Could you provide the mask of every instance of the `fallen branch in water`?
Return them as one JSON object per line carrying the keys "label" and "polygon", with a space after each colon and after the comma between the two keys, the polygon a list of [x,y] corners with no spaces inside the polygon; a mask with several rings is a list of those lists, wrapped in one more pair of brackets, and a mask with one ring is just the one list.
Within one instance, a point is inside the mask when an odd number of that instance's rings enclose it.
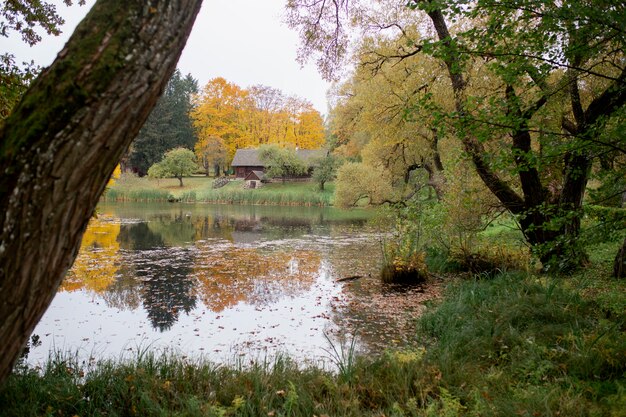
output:
{"label": "fallen branch in water", "polygon": [[357,280],[361,278],[363,278],[363,276],[359,275],[354,275],[356,276],[351,276],[338,279],[334,282],[345,282]]}

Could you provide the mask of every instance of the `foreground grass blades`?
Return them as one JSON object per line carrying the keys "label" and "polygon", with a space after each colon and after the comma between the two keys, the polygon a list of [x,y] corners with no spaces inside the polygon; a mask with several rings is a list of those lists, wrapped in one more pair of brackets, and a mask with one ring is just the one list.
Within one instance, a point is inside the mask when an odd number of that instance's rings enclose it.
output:
{"label": "foreground grass blades", "polygon": [[[451,286],[444,301],[430,310],[417,324],[416,336],[420,343],[411,351],[389,352],[377,358],[346,358],[351,372],[335,372],[312,366],[301,367],[285,357],[269,362],[217,366],[205,361],[192,361],[174,356],[147,354],[126,362],[75,363],[71,358],[56,357],[41,372],[21,367],[0,391],[0,415],[8,416],[308,416],[624,416],[626,408],[626,301],[624,284],[597,277],[592,288],[584,275],[566,280],[510,272],[489,280],[463,281]],[[607,303],[599,290],[604,284],[622,295]]]}

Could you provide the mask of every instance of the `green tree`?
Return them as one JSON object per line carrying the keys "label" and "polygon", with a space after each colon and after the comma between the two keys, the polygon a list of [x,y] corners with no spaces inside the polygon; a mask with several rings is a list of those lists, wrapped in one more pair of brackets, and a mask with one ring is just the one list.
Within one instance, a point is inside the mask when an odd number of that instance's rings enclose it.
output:
{"label": "green tree", "polygon": [[[15,32],[21,37],[22,41],[32,46],[40,42],[42,38],[35,29],[39,28],[49,35],[59,35],[61,32],[59,28],[64,22],[63,18],[57,13],[55,5],[44,1],[29,2],[13,1],[5,1],[0,7],[0,36],[9,37]],[[0,55],[0,120],[5,119],[39,71],[39,67],[35,66],[33,62],[19,66],[15,61],[13,54],[5,53]],[[72,6],[72,0],[63,0],[67,6]],[[81,0],[77,4],[84,5],[85,1]]]}
{"label": "green tree", "polygon": [[38,76],[4,122],[0,126],[0,277],[0,384],[5,380],[26,341],[52,300],[66,272],[74,260],[87,224],[110,177],[130,142],[138,132],[174,70],[201,4],[201,0],[179,0],[176,8],[167,0],[152,0],[149,7],[142,1],[99,0],[80,24],[52,65]]}
{"label": "green tree", "polygon": [[193,95],[198,92],[197,81],[189,74],[184,78],[178,68],[171,77],[163,94],[144,125],[131,145],[127,160],[129,167],[140,175],[145,175],[149,167],[161,160],[166,151],[178,147],[184,147],[188,149],[193,149],[197,140],[196,134],[190,114],[193,108]]}
{"label": "green tree", "polygon": [[339,158],[332,154],[328,154],[326,157],[320,158],[314,161],[314,168],[312,176],[313,180],[319,184],[320,190],[324,190],[325,183],[335,180],[337,174],[337,170],[341,164],[341,162]]}
{"label": "green tree", "polygon": [[283,184],[287,177],[304,175],[307,171],[307,167],[302,160],[298,158],[294,150],[279,147],[276,145],[264,145],[259,148],[259,157],[266,167],[267,167],[265,173],[268,177],[276,178],[281,176]]}
{"label": "green tree", "polygon": [[166,153],[161,161],[151,166],[148,171],[148,176],[154,178],[162,178],[173,177],[178,179],[180,187],[183,187],[183,177],[192,175],[199,168],[195,161],[195,156],[193,152],[188,149],[182,148],[177,148],[171,150]]}
{"label": "green tree", "polygon": [[349,162],[343,165],[337,170],[337,178],[335,192],[335,203],[338,207],[347,208],[355,206],[365,199],[368,204],[379,205],[394,198],[394,193],[391,183],[389,172],[379,167],[370,167],[362,163]]}

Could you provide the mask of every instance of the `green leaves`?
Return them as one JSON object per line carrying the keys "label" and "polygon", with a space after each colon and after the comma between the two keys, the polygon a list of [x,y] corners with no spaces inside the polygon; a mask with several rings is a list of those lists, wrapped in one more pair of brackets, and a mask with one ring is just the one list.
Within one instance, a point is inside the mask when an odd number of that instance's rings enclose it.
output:
{"label": "green leaves", "polygon": [[148,175],[153,178],[159,178],[174,177],[179,179],[181,187],[183,186],[182,177],[191,175],[199,168],[195,161],[195,155],[191,150],[183,148],[176,148],[166,153],[162,161],[150,167],[148,171]]}
{"label": "green leaves", "polygon": [[280,177],[299,176],[305,174],[307,170],[307,168],[303,161],[299,159],[294,151],[290,149],[281,148],[276,145],[265,145],[259,148],[259,156],[267,168],[265,174],[269,177]]}
{"label": "green leaves", "polygon": [[132,143],[128,159],[130,166],[141,175],[145,174],[150,166],[161,160],[166,151],[178,147],[193,148],[196,143],[196,133],[189,114],[192,108],[192,97],[197,91],[197,81],[189,75],[183,76],[180,71],[176,70],[170,79],[163,94],[136,138]]}

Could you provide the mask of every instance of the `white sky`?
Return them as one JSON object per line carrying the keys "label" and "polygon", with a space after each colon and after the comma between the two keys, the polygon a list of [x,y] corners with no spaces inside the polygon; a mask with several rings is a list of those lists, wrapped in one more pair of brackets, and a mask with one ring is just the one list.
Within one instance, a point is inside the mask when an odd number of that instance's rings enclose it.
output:
{"label": "white sky", "polygon": [[[326,92],[329,86],[318,74],[313,64],[308,64],[303,68],[295,61],[298,42],[297,34],[281,22],[286,0],[205,0],[178,65],[183,74],[191,73],[201,87],[212,78],[220,76],[245,88],[258,83],[280,89],[286,94],[299,96],[312,102],[316,109],[322,113],[327,113]],[[61,0],[49,0],[57,5],[57,9],[66,22],[59,37],[46,36],[42,42],[30,48],[17,37],[7,38],[0,37],[0,51],[14,53],[18,62],[34,60],[36,64],[43,66],[50,65],[69,37],[74,28],[95,1],[87,0],[87,5],[82,7],[76,6],[69,8],[63,5]]]}

